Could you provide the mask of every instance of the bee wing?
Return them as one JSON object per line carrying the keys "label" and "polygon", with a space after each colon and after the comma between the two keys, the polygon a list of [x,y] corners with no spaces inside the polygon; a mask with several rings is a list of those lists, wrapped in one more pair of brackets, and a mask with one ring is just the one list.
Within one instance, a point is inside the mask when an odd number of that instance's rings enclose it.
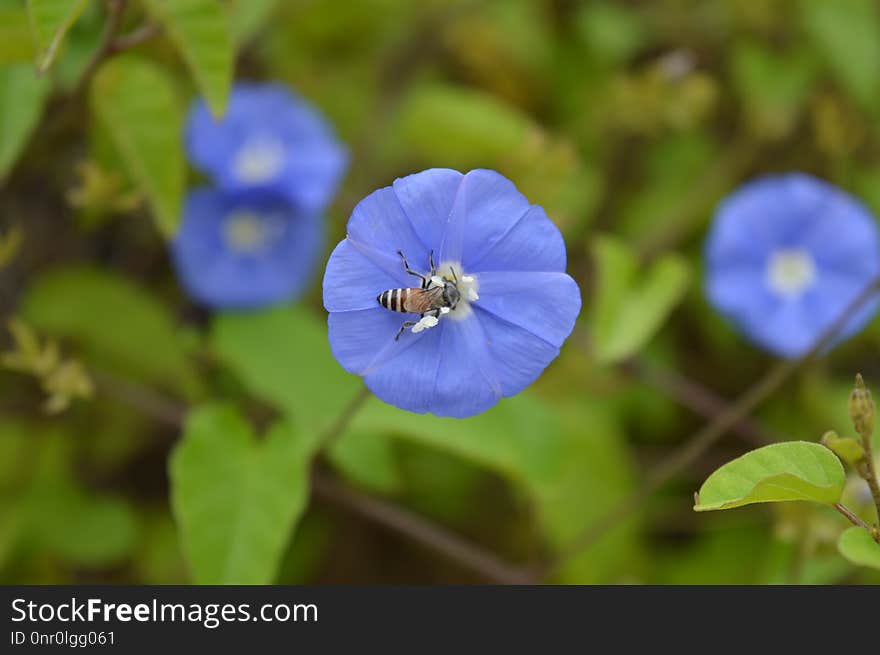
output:
{"label": "bee wing", "polygon": [[419,289],[413,288],[408,290],[408,294],[404,306],[405,310],[412,313],[424,313],[438,307],[442,300],[442,288]]}

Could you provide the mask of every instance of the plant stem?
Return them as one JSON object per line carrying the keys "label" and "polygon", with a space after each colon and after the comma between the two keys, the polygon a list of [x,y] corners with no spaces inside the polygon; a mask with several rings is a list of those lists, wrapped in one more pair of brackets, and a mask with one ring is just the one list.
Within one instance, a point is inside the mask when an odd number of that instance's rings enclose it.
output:
{"label": "plant stem", "polygon": [[880,484],[878,484],[878,477],[873,452],[870,433],[862,436],[862,443],[865,454],[865,465],[864,478],[870,489],[876,510],[878,523],[880,523]]}
{"label": "plant stem", "polygon": [[312,479],[312,487],[316,495],[352,511],[377,523],[385,526],[419,543],[493,582],[505,584],[524,584],[532,580],[527,570],[510,564],[491,552],[476,545],[412,512],[394,505],[384,500],[361,493],[327,476],[316,472]]}
{"label": "plant stem", "polygon": [[870,532],[870,527],[859,517],[841,503],[835,503],[833,506],[836,510],[849,520],[855,526],[866,529]]}
{"label": "plant stem", "polygon": [[361,385],[357,393],[345,407],[335,421],[322,435],[319,440],[319,451],[324,451],[332,445],[345,431],[359,410],[371,394],[369,390],[365,385]]}
{"label": "plant stem", "polygon": [[880,277],[873,280],[845,309],[837,319],[824,332],[810,351],[798,359],[781,361],[773,367],[756,383],[705,427],[698,431],[675,452],[647,475],[641,487],[623,500],[593,524],[585,527],[575,539],[552,560],[540,569],[541,580],[550,575],[571,558],[594,543],[608,531],[635,511],[656,491],[682,471],[689,467],[712,445],[738,423],[750,415],[758,406],[778,389],[802,366],[830,346],[853,315],[876,294],[880,286]]}
{"label": "plant stem", "polygon": [[[622,363],[623,370],[637,377],[649,385],[655,390],[668,396],[682,406],[709,420],[714,420],[728,408],[729,403],[709,389],[673,370],[663,368],[648,362],[642,358],[634,358]],[[737,434],[747,441],[757,445],[765,445],[782,439],[768,431],[760,424],[747,418],[744,418],[731,427],[731,431]]]}
{"label": "plant stem", "polygon": [[122,25],[126,7],[126,0],[107,0],[107,17],[100,43],[83,69],[72,94],[77,97],[82,92],[101,63],[113,50],[113,43]]}

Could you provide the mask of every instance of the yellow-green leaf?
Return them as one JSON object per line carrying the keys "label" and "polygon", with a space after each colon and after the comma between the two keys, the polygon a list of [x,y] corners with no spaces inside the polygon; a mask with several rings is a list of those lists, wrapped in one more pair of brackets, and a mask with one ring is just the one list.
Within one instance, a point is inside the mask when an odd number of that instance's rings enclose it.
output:
{"label": "yellow-green leaf", "polygon": [[190,70],[200,90],[215,116],[223,115],[231,86],[234,70],[234,48],[229,26],[229,19],[222,4],[216,0],[144,0],[145,7],[165,28]]}
{"label": "yellow-green leaf", "polygon": [[858,527],[851,527],[842,533],[838,541],[838,551],[849,561],[857,565],[880,569],[880,546],[865,529]]}
{"label": "yellow-green leaf", "polygon": [[796,441],[770,445],[749,452],[716,470],[705,482],[699,492],[694,510],[701,511],[727,509],[755,503],[803,500],[829,504],[839,501],[845,482],[845,472],[838,458],[827,447],[811,442]]}
{"label": "yellow-green leaf", "polygon": [[119,153],[131,177],[141,189],[149,201],[159,228],[167,236],[173,236],[178,225],[185,180],[185,169],[181,138],[183,126],[183,110],[176,96],[171,82],[163,70],[148,61],[132,56],[125,56],[110,60],[98,72],[91,87],[91,102],[93,110]]}
{"label": "yellow-green leaf", "polygon": [[38,123],[50,86],[48,79],[36,77],[30,64],[13,64],[0,67],[0,182],[8,174]]}
{"label": "yellow-green leaf", "polygon": [[52,65],[66,34],[85,9],[90,0],[27,0],[27,8],[32,32],[37,49],[37,69],[39,73],[43,73]]}
{"label": "yellow-green leaf", "polygon": [[27,12],[20,0],[0,0],[0,65],[23,61],[32,62],[34,57],[34,48],[33,39],[30,33],[30,26]]}

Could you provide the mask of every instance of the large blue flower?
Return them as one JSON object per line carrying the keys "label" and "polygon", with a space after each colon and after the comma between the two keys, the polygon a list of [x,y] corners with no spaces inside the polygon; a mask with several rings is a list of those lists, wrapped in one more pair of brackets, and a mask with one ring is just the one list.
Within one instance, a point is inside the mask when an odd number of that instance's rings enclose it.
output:
{"label": "large blue flower", "polygon": [[237,309],[252,308],[292,299],[303,289],[314,269],[323,238],[322,221],[313,214],[304,212],[288,200],[286,196],[266,190],[230,193],[201,187],[191,192],[186,199],[181,226],[172,244],[172,254],[179,278],[191,297],[204,304],[219,309]]}
{"label": "large blue flower", "polygon": [[204,101],[197,102],[190,111],[186,132],[187,151],[194,164],[212,177],[217,185],[229,191],[259,188],[281,188],[302,210],[313,213],[322,213],[331,200],[347,165],[347,152],[335,136],[332,128],[312,106],[283,86],[276,84],[239,83],[234,87],[225,116],[219,121],[215,120]]}
{"label": "large blue flower", "polygon": [[[496,404],[501,397],[514,395],[534,381],[559,352],[559,348],[572,330],[581,306],[579,287],[565,272],[566,254],[562,236],[541,207],[529,203],[510,181],[492,170],[474,170],[465,175],[449,169],[432,169],[396,180],[393,185],[373,192],[356,206],[348,223],[348,236],[335,249],[328,262],[323,284],[332,352],[347,371],[363,376],[368,387],[382,400],[410,411],[457,417],[474,415]],[[419,280],[406,272],[399,251],[405,255],[412,269],[428,277],[432,250],[438,273],[428,288],[456,279],[460,299],[454,310],[439,314],[439,319],[395,312],[380,305],[376,297],[387,289],[419,287]],[[417,322],[400,333],[399,341],[395,339],[404,321]]]}
{"label": "large blue flower", "polygon": [[[767,350],[784,357],[793,358],[807,353],[854,300],[880,273],[880,240],[874,218],[859,201],[836,187],[806,174],[793,173],[763,177],[746,184],[723,201],[718,209],[706,245],[707,274],[706,292],[712,304],[735,322],[749,338]],[[875,301],[866,304],[841,331],[840,338],[846,338],[861,329],[877,310]]]}

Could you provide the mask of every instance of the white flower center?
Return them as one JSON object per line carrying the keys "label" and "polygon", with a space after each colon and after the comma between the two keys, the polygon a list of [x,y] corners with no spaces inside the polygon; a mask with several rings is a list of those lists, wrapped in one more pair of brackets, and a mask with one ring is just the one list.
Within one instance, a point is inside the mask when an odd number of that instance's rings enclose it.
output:
{"label": "white flower center", "polygon": [[242,184],[260,184],[269,182],[276,178],[283,168],[286,151],[285,146],[277,140],[262,138],[255,138],[245,142],[236,154],[233,163],[235,175]]}
{"label": "white flower center", "polygon": [[222,228],[223,238],[230,249],[236,252],[246,254],[254,254],[276,240],[284,232],[285,222],[284,217],[277,215],[263,215],[247,210],[239,210],[231,213],[225,218]]}
{"label": "white flower center", "polygon": [[768,259],[766,270],[766,281],[771,290],[779,296],[787,298],[796,298],[805,292],[815,283],[817,275],[815,261],[810,253],[802,249],[781,249],[772,253]]}
{"label": "white flower center", "polygon": [[472,312],[471,303],[479,300],[478,290],[479,286],[478,281],[475,276],[464,273],[461,264],[457,262],[445,262],[438,265],[436,277],[432,278],[432,282],[442,284],[442,278],[449,280],[457,280],[456,285],[460,295],[460,299],[455,309],[442,314],[454,320],[461,320],[468,317]]}
{"label": "white flower center", "polygon": [[439,311],[439,317],[429,314],[422,317],[411,329],[412,333],[417,333],[437,326],[440,318],[447,317],[454,320],[461,320],[468,317],[472,312],[471,303],[479,300],[478,289],[478,281],[474,275],[464,275],[460,262],[445,262],[438,266],[435,275],[429,279],[429,288],[445,286],[446,281],[455,281],[460,297],[455,309],[448,307],[442,307]]}

